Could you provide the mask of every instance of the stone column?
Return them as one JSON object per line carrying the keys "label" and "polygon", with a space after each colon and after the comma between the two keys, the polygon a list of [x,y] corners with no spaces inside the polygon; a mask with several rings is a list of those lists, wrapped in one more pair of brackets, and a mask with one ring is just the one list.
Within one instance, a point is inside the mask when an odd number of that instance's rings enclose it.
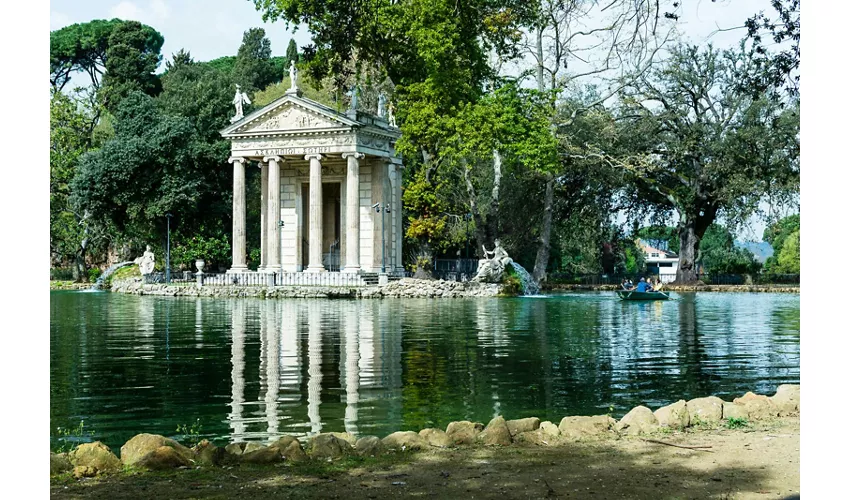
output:
{"label": "stone column", "polygon": [[279,271],[280,267],[281,250],[280,245],[280,227],[278,223],[280,218],[280,168],[281,158],[277,156],[264,157],[264,161],[268,162],[268,197],[266,223],[266,243],[268,254],[266,261],[266,270],[270,272]]}
{"label": "stone column", "polygon": [[309,189],[309,256],[307,272],[325,272],[322,260],[323,222],[322,176],[321,167],[322,156],[318,154],[305,155],[305,160],[310,160]]}
{"label": "stone column", "polygon": [[396,165],[396,184],[393,189],[395,203],[394,210],[396,215],[395,219],[396,237],[396,270],[400,272],[404,272],[402,247],[403,245],[403,223],[402,200],[402,195],[403,165]]}
{"label": "stone column", "polygon": [[347,159],[346,200],[346,244],[345,251],[346,255],[344,272],[357,273],[360,269],[360,215],[359,211],[360,199],[360,191],[359,160],[366,156],[362,153],[343,153],[342,157]]}
{"label": "stone column", "polygon": [[267,163],[261,161],[261,220],[260,222],[261,226],[260,231],[261,235],[260,258],[260,264],[258,269],[262,270],[266,268],[268,258],[267,235],[268,205],[268,182],[269,168]]}
{"label": "stone column", "polygon": [[245,232],[246,218],[245,185],[245,167],[246,159],[241,157],[232,157],[228,160],[233,164],[233,193],[232,216],[233,220],[232,237],[232,266],[228,272],[234,272],[238,273],[247,271],[246,258],[246,230]]}

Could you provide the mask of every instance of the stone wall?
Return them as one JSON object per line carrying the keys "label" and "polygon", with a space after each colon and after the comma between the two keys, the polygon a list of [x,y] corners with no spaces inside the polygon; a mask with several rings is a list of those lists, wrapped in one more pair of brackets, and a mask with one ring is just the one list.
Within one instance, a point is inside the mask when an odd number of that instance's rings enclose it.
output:
{"label": "stone wall", "polygon": [[266,298],[432,298],[492,297],[501,294],[501,285],[495,284],[464,282],[465,283],[436,280],[422,280],[405,278],[382,286],[348,287],[316,286],[279,286],[275,287],[255,286],[204,286],[199,288],[194,285],[143,284],[139,278],[126,280],[114,280],[110,290],[114,292],[141,295],[204,297],[243,297]]}

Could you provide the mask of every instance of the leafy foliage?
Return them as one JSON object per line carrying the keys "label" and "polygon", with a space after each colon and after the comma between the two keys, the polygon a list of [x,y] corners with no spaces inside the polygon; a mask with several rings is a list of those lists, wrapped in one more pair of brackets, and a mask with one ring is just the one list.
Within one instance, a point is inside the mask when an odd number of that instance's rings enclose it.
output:
{"label": "leafy foliage", "polygon": [[238,51],[233,68],[233,77],[235,82],[241,85],[244,91],[252,91],[265,88],[269,84],[275,80],[274,66],[271,61],[271,45],[262,28],[252,28],[244,32],[242,43]]}
{"label": "leafy foliage", "polygon": [[752,55],[742,50],[720,52],[710,47],[704,51],[694,46],[681,46],[674,50],[669,62],[632,86],[623,101],[621,111],[625,147],[634,153],[623,165],[633,178],[631,199],[640,200],[640,209],[662,213],[677,212],[679,217],[680,258],[677,281],[695,280],[695,259],[702,236],[719,214],[731,222],[742,221],[757,211],[760,200],[768,194],[790,197],[799,190],[799,102],[787,104],[768,92],[755,97],[741,86],[746,76],[763,69],[750,63]]}
{"label": "leafy foliage", "polygon": [[109,35],[105,64],[106,71],[103,81],[104,88],[101,98],[107,109],[114,112],[120,102],[125,96],[134,91],[140,91],[150,95],[157,95],[162,88],[159,79],[154,73],[162,57],[160,52],[164,39],[160,33],[136,21],[127,21],[117,25]]}

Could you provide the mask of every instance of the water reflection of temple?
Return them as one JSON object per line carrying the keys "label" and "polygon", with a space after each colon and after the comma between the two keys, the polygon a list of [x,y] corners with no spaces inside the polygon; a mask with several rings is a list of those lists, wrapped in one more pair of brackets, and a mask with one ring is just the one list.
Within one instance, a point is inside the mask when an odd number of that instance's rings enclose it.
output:
{"label": "water reflection of temple", "polygon": [[[401,320],[398,311],[391,311],[383,301],[338,301],[329,307],[328,302],[315,300],[281,301],[268,300],[254,302],[241,300],[231,303],[231,394],[228,418],[232,441],[275,439],[282,434],[305,435],[333,431],[369,434],[376,425],[397,426],[401,420]],[[246,373],[255,373],[255,367],[259,368],[256,380],[246,379]],[[245,353],[254,351],[259,343],[259,359]],[[358,423],[362,420],[370,422],[372,426],[365,429]]]}

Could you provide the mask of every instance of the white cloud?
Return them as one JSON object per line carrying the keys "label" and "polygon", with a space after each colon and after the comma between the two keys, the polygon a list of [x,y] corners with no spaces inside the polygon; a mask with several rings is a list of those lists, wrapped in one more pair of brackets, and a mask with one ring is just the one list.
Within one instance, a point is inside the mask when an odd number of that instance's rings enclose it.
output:
{"label": "white cloud", "polygon": [[63,13],[55,11],[50,11],[50,27],[51,31],[56,30],[74,23],[73,22],[72,19],[67,15]]}
{"label": "white cloud", "polygon": [[136,4],[130,1],[122,1],[110,9],[110,17],[125,20],[139,20],[142,16],[142,11]]}
{"label": "white cloud", "polygon": [[171,10],[164,0],[151,0],[144,9],[132,1],[125,0],[110,8],[110,16],[119,18],[125,20],[136,20],[142,22],[161,22],[170,17]]}
{"label": "white cloud", "polygon": [[160,19],[165,19],[169,17],[170,13],[170,9],[166,3],[162,0],[152,0],[150,3],[150,8],[153,12],[156,17]]}

